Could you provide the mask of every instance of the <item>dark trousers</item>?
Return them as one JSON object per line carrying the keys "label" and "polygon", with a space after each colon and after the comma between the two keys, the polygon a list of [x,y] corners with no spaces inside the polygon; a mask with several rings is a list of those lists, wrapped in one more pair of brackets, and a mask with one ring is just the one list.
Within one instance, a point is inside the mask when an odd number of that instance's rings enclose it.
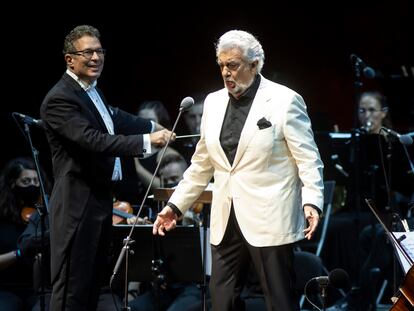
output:
{"label": "dark trousers", "polygon": [[53,291],[50,306],[50,310],[57,311],[71,311],[96,310],[99,296],[100,287],[106,275],[108,259],[108,247],[110,239],[110,233],[112,222],[110,204],[105,200],[101,200],[94,197],[90,196],[85,212],[78,226],[78,228],[68,248],[66,258],[61,268],[59,276],[53,285]]}
{"label": "dark trousers", "polygon": [[212,273],[210,281],[210,289],[213,311],[236,310],[244,310],[244,304],[240,298],[240,294],[247,274],[250,261],[252,261],[259,277],[260,283],[265,299],[267,310],[295,311],[299,310],[299,306],[295,290],[295,274],[293,264],[294,257],[292,244],[282,245],[283,246],[260,247],[251,246],[244,238],[241,232],[236,219],[233,208],[232,208],[229,220],[224,237],[220,244],[216,246],[212,245]]}

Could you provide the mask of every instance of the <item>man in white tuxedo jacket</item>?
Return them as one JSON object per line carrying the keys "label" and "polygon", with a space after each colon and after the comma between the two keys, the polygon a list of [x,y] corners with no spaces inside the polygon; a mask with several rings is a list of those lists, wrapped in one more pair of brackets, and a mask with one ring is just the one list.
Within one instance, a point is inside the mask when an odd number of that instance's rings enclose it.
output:
{"label": "man in white tuxedo jacket", "polygon": [[212,252],[212,272],[210,282],[210,289],[213,310],[244,310],[239,296],[250,259],[254,263],[265,297],[267,310],[299,310],[298,302],[295,294],[293,262],[293,243],[304,238],[310,239],[316,231],[323,204],[323,165],[315,142],[305,103],[300,95],[286,87],[265,79],[260,73],[264,62],[264,53],[261,45],[253,35],[244,31],[233,30],[222,35],[216,45],[216,53],[225,88],[210,94],[205,99],[201,127],[201,137],[188,169],[166,206],[158,215],[153,228],[153,233],[162,235],[175,227],[177,218],[191,206],[214,176],[213,200],[211,208],[210,237]]}

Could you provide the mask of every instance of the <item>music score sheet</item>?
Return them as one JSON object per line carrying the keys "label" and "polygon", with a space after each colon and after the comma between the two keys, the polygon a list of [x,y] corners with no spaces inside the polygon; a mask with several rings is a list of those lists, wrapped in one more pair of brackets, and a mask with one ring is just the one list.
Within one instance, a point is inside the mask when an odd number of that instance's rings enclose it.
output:
{"label": "music score sheet", "polygon": [[[393,232],[394,236],[399,240],[400,240],[400,245],[402,246],[406,253],[409,257],[411,261],[412,262],[410,262],[399,248],[398,246],[394,245],[395,249],[397,250],[398,258],[403,269],[405,274],[406,274],[411,267],[414,260],[414,232]],[[405,238],[401,237],[405,236]]]}

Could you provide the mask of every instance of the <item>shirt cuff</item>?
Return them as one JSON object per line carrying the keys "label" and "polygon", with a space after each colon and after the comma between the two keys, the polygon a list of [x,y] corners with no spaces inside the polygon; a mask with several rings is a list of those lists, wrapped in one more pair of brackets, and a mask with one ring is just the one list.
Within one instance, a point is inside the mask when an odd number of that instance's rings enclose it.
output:
{"label": "shirt cuff", "polygon": [[151,149],[150,134],[144,134],[143,137],[143,154],[151,154]]}
{"label": "shirt cuff", "polygon": [[315,205],[310,203],[305,203],[303,206],[307,205],[313,207],[318,213],[320,217],[322,213],[322,210]]}
{"label": "shirt cuff", "polygon": [[181,212],[176,205],[170,202],[167,202],[167,207],[168,205],[179,218],[182,214]]}
{"label": "shirt cuff", "polygon": [[150,120],[151,124],[151,133],[153,133],[155,131],[155,127],[156,125],[154,121]]}

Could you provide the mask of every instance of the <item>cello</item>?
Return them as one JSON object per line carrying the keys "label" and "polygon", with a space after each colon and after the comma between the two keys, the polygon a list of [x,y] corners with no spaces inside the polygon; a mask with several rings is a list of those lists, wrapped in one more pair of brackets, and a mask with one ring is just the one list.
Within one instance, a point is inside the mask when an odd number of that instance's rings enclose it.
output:
{"label": "cello", "polygon": [[414,269],[412,265],[406,275],[402,284],[399,289],[399,294],[397,298],[396,296],[394,302],[393,300],[393,305],[390,310],[395,311],[409,311],[414,310]]}
{"label": "cello", "polygon": [[401,242],[405,237],[404,235],[399,239],[397,239],[393,232],[388,229],[379,216],[377,212],[373,201],[369,199],[365,199],[367,204],[378,220],[393,243],[410,265],[410,267],[406,274],[402,283],[399,288],[399,293],[392,299],[393,305],[389,311],[414,311],[414,269],[413,260],[404,248],[402,247]]}

